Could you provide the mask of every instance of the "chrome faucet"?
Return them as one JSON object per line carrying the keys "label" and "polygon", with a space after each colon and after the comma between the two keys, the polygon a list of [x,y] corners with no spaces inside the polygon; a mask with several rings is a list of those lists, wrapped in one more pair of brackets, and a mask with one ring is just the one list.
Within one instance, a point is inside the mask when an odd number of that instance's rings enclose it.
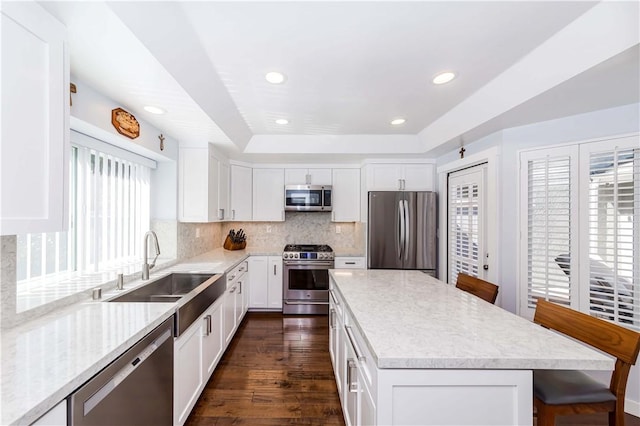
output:
{"label": "chrome faucet", "polygon": [[[153,231],[148,231],[144,236],[143,240],[144,262],[142,266],[142,280],[149,280],[149,272],[155,265],[155,263],[160,253],[159,245],[156,233]],[[148,262],[148,243],[149,237],[152,237],[154,241],[156,254],[150,265]]]}

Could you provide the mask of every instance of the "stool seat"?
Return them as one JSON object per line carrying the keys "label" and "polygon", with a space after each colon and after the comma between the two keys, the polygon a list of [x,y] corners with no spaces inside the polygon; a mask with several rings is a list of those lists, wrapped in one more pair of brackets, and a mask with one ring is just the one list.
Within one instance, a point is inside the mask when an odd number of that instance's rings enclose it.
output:
{"label": "stool seat", "polygon": [[579,371],[569,370],[534,370],[534,396],[546,404],[550,405],[554,405],[616,401],[616,397],[607,386],[602,384],[586,374]]}

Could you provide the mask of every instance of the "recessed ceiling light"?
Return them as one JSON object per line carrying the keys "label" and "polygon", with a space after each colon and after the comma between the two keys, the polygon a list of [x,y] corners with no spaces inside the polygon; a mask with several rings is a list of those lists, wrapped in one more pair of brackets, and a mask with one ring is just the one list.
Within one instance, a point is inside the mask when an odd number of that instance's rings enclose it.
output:
{"label": "recessed ceiling light", "polygon": [[398,118],[391,121],[390,124],[395,126],[403,124],[406,122],[406,119],[402,118]]}
{"label": "recessed ceiling light", "polygon": [[290,122],[286,119],[278,119],[274,121],[276,122],[274,123],[281,125],[285,125],[289,123]]}
{"label": "recessed ceiling light", "polygon": [[452,72],[444,72],[435,76],[432,80],[434,84],[444,84],[449,82],[453,80],[456,76],[456,74]]}
{"label": "recessed ceiling light", "polygon": [[285,77],[282,73],[273,71],[275,72],[270,72],[265,75],[265,79],[270,83],[275,84],[280,84],[284,82],[285,81]]}
{"label": "recessed ceiling light", "polygon": [[144,106],[144,110],[145,110],[148,112],[155,114],[164,114],[165,112],[164,110],[158,107],[152,106]]}

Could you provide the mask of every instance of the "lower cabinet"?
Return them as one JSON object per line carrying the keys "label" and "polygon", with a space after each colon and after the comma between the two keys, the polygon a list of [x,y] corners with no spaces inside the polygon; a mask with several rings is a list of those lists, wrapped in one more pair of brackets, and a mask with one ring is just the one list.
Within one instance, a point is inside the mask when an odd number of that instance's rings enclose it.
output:
{"label": "lower cabinet", "polygon": [[364,341],[352,324],[349,314],[345,309],[343,301],[339,293],[332,289],[330,291],[329,321],[330,357],[333,364],[337,387],[345,420],[346,426],[365,425],[376,425],[376,407],[375,403],[376,387],[375,377],[372,368],[373,359],[369,353],[364,347]]}
{"label": "lower cabinet", "polygon": [[227,274],[226,292],[220,297],[181,335],[174,342],[174,424],[179,426],[184,424],[222,356],[244,316],[249,297],[246,285],[247,275],[247,262],[243,261]]}
{"label": "lower cabinet", "polygon": [[282,258],[279,256],[251,256],[249,259],[249,285],[250,289],[249,294],[248,308],[259,310],[282,310],[283,289],[282,268]]}

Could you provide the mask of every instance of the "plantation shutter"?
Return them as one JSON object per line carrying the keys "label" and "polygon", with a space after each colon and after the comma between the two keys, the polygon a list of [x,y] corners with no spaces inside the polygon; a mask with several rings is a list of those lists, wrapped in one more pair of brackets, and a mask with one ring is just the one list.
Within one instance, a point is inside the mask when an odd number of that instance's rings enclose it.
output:
{"label": "plantation shutter", "polygon": [[576,242],[577,226],[577,191],[573,190],[577,183],[577,150],[570,148],[556,148],[543,151],[528,152],[521,154],[521,193],[528,195],[521,198],[521,230],[527,233],[521,236],[521,251],[522,259],[521,278],[526,285],[522,312],[535,310],[536,299],[541,298],[565,305],[575,305],[574,297],[577,293],[577,279],[571,271],[577,271],[577,246]]}
{"label": "plantation shutter", "polygon": [[583,282],[590,284],[583,289],[585,307],[590,314],[640,330],[640,151],[636,138],[631,137],[610,141],[587,144],[581,147],[581,157],[583,190],[584,198],[581,211],[585,215],[583,233],[586,237],[581,256]]}
{"label": "plantation shutter", "polygon": [[475,167],[450,174],[448,178],[448,279],[449,283],[456,283],[458,273],[462,272],[477,277],[483,277],[484,247],[484,201],[484,172],[486,165],[475,166]]}

